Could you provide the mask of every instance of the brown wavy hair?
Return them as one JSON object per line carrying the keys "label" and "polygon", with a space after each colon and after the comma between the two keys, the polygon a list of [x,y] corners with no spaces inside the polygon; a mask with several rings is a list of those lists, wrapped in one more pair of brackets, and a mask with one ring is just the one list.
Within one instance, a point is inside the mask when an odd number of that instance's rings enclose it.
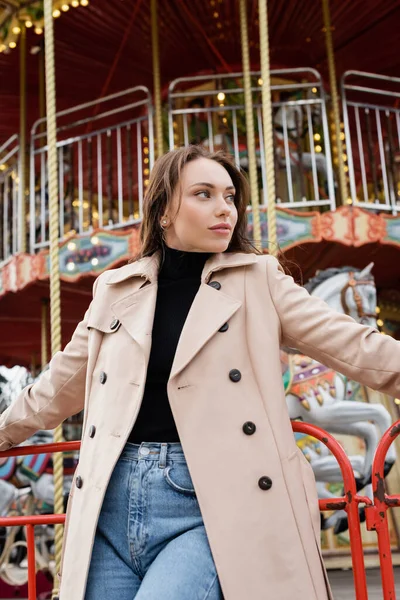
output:
{"label": "brown wavy hair", "polygon": [[[208,151],[203,147],[198,145],[193,145],[172,150],[160,157],[155,163],[151,173],[148,187],[145,196],[143,206],[143,217],[140,230],[141,249],[133,261],[151,255],[158,250],[162,250],[163,238],[163,230],[160,223],[161,219],[170,203],[177,185],[179,185],[182,171],[186,164],[200,158],[205,158],[216,161],[227,171],[231,178],[236,191],[235,196],[235,203],[238,215],[238,219],[226,252],[237,252],[263,254],[251,242],[247,236],[247,214],[246,210],[249,203],[250,193],[249,186],[246,176],[236,167],[231,156],[224,152],[220,151],[212,153]],[[178,212],[182,202],[180,198]]]}

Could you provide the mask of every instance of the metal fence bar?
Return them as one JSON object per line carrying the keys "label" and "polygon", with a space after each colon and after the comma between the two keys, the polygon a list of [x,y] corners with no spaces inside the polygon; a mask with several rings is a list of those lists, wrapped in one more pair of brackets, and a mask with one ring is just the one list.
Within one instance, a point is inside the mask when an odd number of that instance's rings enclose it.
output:
{"label": "metal fence bar", "polygon": [[138,184],[139,211],[139,217],[142,217],[143,213],[143,171],[142,160],[143,162],[142,153],[143,153],[142,142],[141,126],[139,122],[137,124],[137,154]]}
{"label": "metal fence bar", "polygon": [[41,242],[47,241],[45,233],[46,223],[46,188],[47,182],[45,162],[45,156],[43,152],[40,156],[41,167],[40,182],[41,187],[40,192],[40,211],[41,221],[40,225],[41,237]]}
{"label": "metal fence bar", "polygon": [[[262,114],[261,107],[257,107],[256,112],[257,110],[257,122],[259,138],[260,150],[260,155],[261,165],[265,165],[265,157],[264,138],[263,131]],[[262,167],[261,172],[262,182],[263,190],[262,188],[263,201],[262,205],[267,206],[268,202],[268,197],[267,180],[266,169]]]}
{"label": "metal fence bar", "polygon": [[183,122],[184,140],[184,145],[187,146],[189,145],[188,125],[187,118],[187,114],[184,114],[183,117]]}
{"label": "metal fence bar", "polygon": [[64,227],[65,223],[64,218],[65,203],[64,196],[64,152],[63,148],[59,148],[58,152],[59,158],[58,157],[59,167],[59,211],[60,233],[60,237],[62,237],[64,232]]}
{"label": "metal fence bar", "polygon": [[293,191],[292,179],[291,166],[291,160],[289,148],[288,135],[287,122],[286,111],[286,107],[284,104],[281,109],[283,109],[282,114],[283,131],[284,137],[285,159],[286,165],[286,171],[288,190],[289,202],[292,203],[294,202]]}
{"label": "metal fence bar", "polygon": [[15,172],[13,172],[11,176],[12,180],[12,254],[16,254],[18,247],[17,241],[18,221],[18,196],[17,194],[18,184],[17,184]]}
{"label": "metal fence bar", "polygon": [[386,204],[390,204],[390,200],[388,182],[387,177],[386,164],[386,160],[384,150],[383,141],[381,120],[380,115],[380,111],[377,109],[375,109],[375,113],[377,129],[379,150],[383,180],[385,199]]}
{"label": "metal fence bar", "polygon": [[313,183],[316,201],[319,201],[319,194],[318,177],[316,165],[315,151],[313,141],[313,128],[311,114],[310,106],[308,104],[306,107],[307,120],[309,131],[311,158],[312,169]]}
{"label": "metal fence bar", "polygon": [[80,139],[78,142],[78,199],[79,203],[78,210],[79,217],[78,222],[78,228],[79,234],[83,234],[83,165],[82,146],[82,142]]}
{"label": "metal fence bar", "polygon": [[122,168],[122,157],[121,134],[121,129],[119,126],[117,129],[117,175],[118,197],[118,215],[119,223],[123,223],[123,191]]}
{"label": "metal fence bar", "polygon": [[[365,164],[364,150],[362,138],[360,122],[359,107],[355,107],[355,114],[357,135],[358,147],[360,164],[361,172],[364,201],[368,202],[369,198],[368,193],[366,173]],[[349,139],[347,144],[351,144],[351,139]],[[354,194],[354,198],[356,198],[356,191]]]}
{"label": "metal fence bar", "polygon": [[240,168],[239,147],[238,137],[237,118],[237,113],[236,109],[233,109],[232,112],[233,135],[234,145],[234,151],[235,161],[237,168]]}
{"label": "metal fence bar", "polygon": [[210,152],[214,152],[214,137],[213,130],[211,113],[209,111],[207,114],[208,138],[209,140],[209,148]]}
{"label": "metal fence bar", "polygon": [[4,260],[9,257],[8,246],[8,207],[9,185],[9,179],[7,175],[4,182],[4,192],[3,215],[3,258]]}
{"label": "metal fence bar", "polygon": [[102,162],[102,143],[101,134],[97,134],[97,176],[98,198],[98,223],[100,228],[103,227],[103,185]]}

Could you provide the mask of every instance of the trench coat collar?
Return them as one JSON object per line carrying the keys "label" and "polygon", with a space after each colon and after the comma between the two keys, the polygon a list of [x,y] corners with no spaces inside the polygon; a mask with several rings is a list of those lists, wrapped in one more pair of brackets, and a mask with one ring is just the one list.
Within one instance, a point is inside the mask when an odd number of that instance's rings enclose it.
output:
{"label": "trench coat collar", "polygon": [[[170,375],[170,380],[181,372],[214,334],[227,322],[240,307],[242,303],[240,299],[228,294],[223,290],[219,291],[207,284],[213,273],[224,269],[249,265],[256,262],[258,257],[254,254],[236,253],[218,253],[211,256],[205,264],[201,277],[201,283],[190,309],[179,339]],[[119,319],[133,339],[139,344],[147,361],[150,354],[152,329],[157,295],[157,283],[160,252],[129,264],[113,272],[106,283],[113,286],[133,278],[145,278],[139,286],[135,285],[134,290],[127,295],[125,287],[122,297],[112,303],[111,310],[114,316]]]}
{"label": "trench coat collar", "polygon": [[[152,255],[135,261],[117,269],[112,273],[108,279],[107,284],[111,285],[120,283],[132,277],[142,277],[154,284],[157,280],[161,256],[160,250]],[[207,260],[204,266],[201,277],[201,283],[207,283],[213,273],[228,268],[244,266],[255,263],[257,259],[256,255],[252,253],[248,254],[235,252],[226,253],[215,253]]]}

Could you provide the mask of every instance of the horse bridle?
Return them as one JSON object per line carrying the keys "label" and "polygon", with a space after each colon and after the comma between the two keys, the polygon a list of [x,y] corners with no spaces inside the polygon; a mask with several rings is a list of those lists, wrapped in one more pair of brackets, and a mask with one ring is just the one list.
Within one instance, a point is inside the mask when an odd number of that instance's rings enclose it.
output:
{"label": "horse bridle", "polygon": [[362,317],[376,318],[376,313],[369,313],[364,311],[364,309],[361,296],[357,289],[358,286],[365,285],[371,285],[373,282],[373,280],[359,280],[355,279],[353,271],[349,271],[349,279],[348,283],[344,286],[341,292],[341,301],[343,309],[345,314],[350,315],[350,311],[348,305],[346,301],[346,293],[349,288],[351,288],[353,292],[353,297],[356,305],[358,317],[360,319],[364,318]]}

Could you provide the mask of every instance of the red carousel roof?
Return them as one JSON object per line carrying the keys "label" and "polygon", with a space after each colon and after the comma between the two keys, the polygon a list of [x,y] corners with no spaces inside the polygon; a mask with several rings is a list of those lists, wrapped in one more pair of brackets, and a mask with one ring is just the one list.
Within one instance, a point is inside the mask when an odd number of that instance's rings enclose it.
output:
{"label": "red carousel roof", "polygon": [[[55,21],[56,59],[57,109],[61,110],[108,93],[141,84],[152,88],[152,69],[150,3],[143,0],[117,0],[111,4],[108,0],[91,0],[89,6],[70,10]],[[162,80],[165,86],[176,77],[188,75],[201,71],[224,71],[240,69],[241,57],[238,2],[231,0],[159,0],[159,27]],[[397,48],[400,7],[398,0],[330,0],[338,78],[345,70],[355,69],[397,76],[400,69],[400,60]],[[320,70],[327,82],[327,66],[321,2],[313,0],[269,2],[269,19],[271,62],[272,68],[307,66]],[[0,142],[19,130],[19,56],[18,47],[14,50],[0,54]],[[39,116],[38,101],[38,55],[28,54],[28,116],[29,126]],[[259,63],[257,9],[257,0],[248,0],[252,64],[256,68]],[[27,33],[27,51],[39,44],[43,36],[37,36],[31,28]]]}

